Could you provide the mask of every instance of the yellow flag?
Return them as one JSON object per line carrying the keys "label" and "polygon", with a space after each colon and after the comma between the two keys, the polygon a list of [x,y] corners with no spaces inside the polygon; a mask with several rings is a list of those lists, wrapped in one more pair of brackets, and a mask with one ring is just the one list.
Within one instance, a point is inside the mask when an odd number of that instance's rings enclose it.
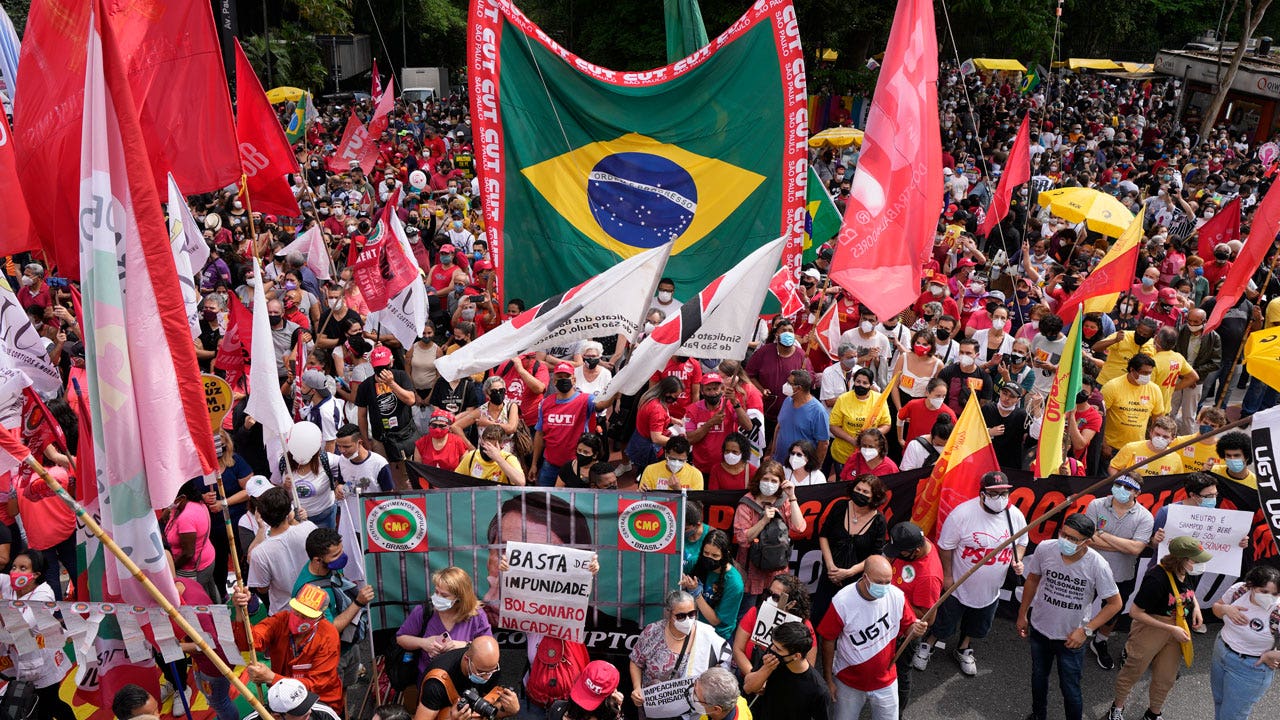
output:
{"label": "yellow flag", "polygon": [[[1104,287],[1115,288],[1131,284],[1134,276],[1139,245],[1144,236],[1143,227],[1145,208],[1136,215],[1133,221],[1092,271],[1081,288],[1092,285],[1100,289]],[[1086,298],[1083,303],[1083,312],[1087,314],[1096,312],[1107,313],[1114,309],[1121,290],[1116,290],[1108,293]]]}

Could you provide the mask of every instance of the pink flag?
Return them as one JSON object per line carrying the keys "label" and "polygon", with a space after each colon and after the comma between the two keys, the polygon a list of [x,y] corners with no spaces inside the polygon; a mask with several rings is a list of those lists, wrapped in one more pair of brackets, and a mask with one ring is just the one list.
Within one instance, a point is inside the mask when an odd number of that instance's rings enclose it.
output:
{"label": "pink flag", "polygon": [[1213,256],[1214,247],[1218,244],[1241,239],[1241,215],[1240,200],[1238,196],[1218,211],[1216,215],[1208,220],[1198,229],[1197,255],[1206,261]]}
{"label": "pink flag", "polygon": [[31,456],[31,452],[22,443],[17,431],[0,426],[0,473],[11,473],[17,470],[26,459]]}
{"label": "pink flag", "polygon": [[369,137],[375,142],[389,126],[390,114],[394,107],[394,78],[390,78],[385,91],[381,95],[372,118],[368,126]]}
{"label": "pink flag", "polygon": [[994,196],[978,231],[979,235],[986,237],[992,230],[1008,213],[1014,188],[1030,180],[1029,135],[1029,115],[1024,115],[1016,140],[1006,162]]}
{"label": "pink flag", "polygon": [[359,119],[353,111],[350,115],[349,120],[336,152],[330,155],[326,161],[328,170],[339,174],[348,172],[353,163],[358,164],[366,175],[374,168],[377,157],[376,145],[372,140],[368,129]]}
{"label": "pink flag", "polygon": [[331,279],[330,270],[331,262],[323,237],[320,225],[314,225],[298,236],[293,242],[276,252],[276,256],[284,256],[294,252],[301,253],[306,259],[306,265],[320,281],[326,281]]}
{"label": "pink flag", "polygon": [[372,82],[371,97],[378,98],[382,96],[382,86],[375,57],[372,62]]}
{"label": "pink flag", "polygon": [[1280,227],[1280,183],[1273,183],[1254,213],[1248,237],[1217,291],[1213,309],[1206,323],[1205,331],[1216,329],[1227,312],[1234,307],[1244,293],[1255,271],[1259,268],[1268,250],[1273,244]]}
{"label": "pink flag", "polygon": [[942,171],[937,94],[938,63],[933,4],[930,0],[899,0],[867,123],[858,165],[832,262],[831,279],[857,295],[882,318],[896,315],[916,299],[920,289],[920,273],[926,254],[930,251],[942,202]]}
{"label": "pink flag", "polygon": [[772,293],[781,303],[781,315],[790,316],[800,311],[804,305],[797,291],[797,284],[793,268],[785,262],[786,257],[780,268],[770,281],[769,288]]}
{"label": "pink flag", "polygon": [[[88,394],[102,525],[173,602],[178,600],[163,550],[154,509],[170,506],[184,481],[214,471],[216,464],[204,393],[184,311],[181,290],[140,123],[118,44],[112,34],[101,37],[102,17],[95,12],[88,29],[88,58],[85,74],[80,193],[80,255]],[[108,591],[134,603],[147,601],[148,594],[119,566],[106,577]]]}

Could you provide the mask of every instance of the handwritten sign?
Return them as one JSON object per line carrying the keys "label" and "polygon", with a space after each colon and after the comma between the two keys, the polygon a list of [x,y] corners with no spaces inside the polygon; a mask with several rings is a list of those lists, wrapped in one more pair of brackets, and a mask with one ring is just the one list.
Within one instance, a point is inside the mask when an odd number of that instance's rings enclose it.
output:
{"label": "handwritten sign", "polygon": [[756,620],[750,639],[752,643],[767,648],[771,643],[772,632],[779,625],[790,622],[803,622],[800,617],[781,610],[773,599],[769,598],[762,604],[757,613]]}
{"label": "handwritten sign", "polygon": [[228,383],[223,379],[217,376],[209,374],[203,374],[202,379],[211,427],[215,432],[221,427],[222,422],[232,405],[232,392]]}
{"label": "handwritten sign", "polygon": [[1243,551],[1239,543],[1252,529],[1252,514],[1245,511],[1216,509],[1175,504],[1168,507],[1168,518],[1165,528],[1165,540],[1160,544],[1159,552],[1160,558],[1167,554],[1169,541],[1180,536],[1191,536],[1200,541],[1203,548],[1213,554],[1206,566],[1206,572],[1225,575],[1233,577],[1241,574]]}
{"label": "handwritten sign", "polygon": [[691,707],[688,701],[689,690],[696,680],[696,676],[678,678],[646,687],[642,689],[644,700],[644,715],[648,718],[678,718],[690,713]]}
{"label": "handwritten sign", "polygon": [[575,642],[583,642],[586,612],[594,581],[590,566],[594,556],[592,552],[551,545],[516,542],[507,542],[506,558],[510,567],[501,577],[500,628],[547,635]]}

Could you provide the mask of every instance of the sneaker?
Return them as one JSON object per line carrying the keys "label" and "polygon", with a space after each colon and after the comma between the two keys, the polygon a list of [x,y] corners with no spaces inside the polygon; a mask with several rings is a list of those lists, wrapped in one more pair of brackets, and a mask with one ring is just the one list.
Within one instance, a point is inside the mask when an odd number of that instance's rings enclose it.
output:
{"label": "sneaker", "polygon": [[922,671],[926,670],[928,664],[931,656],[934,650],[934,644],[921,642],[918,646],[911,663],[912,667],[917,670]]}
{"label": "sneaker", "polygon": [[186,699],[185,706],[182,698],[177,694],[174,695],[171,713],[174,718],[185,718],[187,714],[187,709],[193,707],[194,697],[193,687],[187,686],[183,694]]}
{"label": "sneaker", "polygon": [[1153,713],[1151,709],[1148,708],[1144,714],[1144,720],[1163,720],[1162,714],[1157,713]]}
{"label": "sneaker", "polygon": [[1095,637],[1095,639],[1089,643],[1089,649],[1095,656],[1098,666],[1104,670],[1110,670],[1114,669],[1115,665],[1109,652],[1109,648],[1107,640]]}
{"label": "sneaker", "polygon": [[1201,624],[1202,625],[1193,626],[1191,629],[1193,633],[1199,634],[1203,634],[1207,633],[1207,625]]}
{"label": "sneaker", "polygon": [[174,687],[170,683],[161,681],[160,686],[160,698],[159,703],[162,704],[167,700],[174,695]]}
{"label": "sneaker", "polygon": [[1124,720],[1123,709],[1112,705],[1103,717],[1103,720]]}
{"label": "sneaker", "polygon": [[954,659],[958,662],[962,673],[967,676],[976,676],[977,671],[975,659],[971,648],[967,648],[960,650],[956,650],[953,654]]}

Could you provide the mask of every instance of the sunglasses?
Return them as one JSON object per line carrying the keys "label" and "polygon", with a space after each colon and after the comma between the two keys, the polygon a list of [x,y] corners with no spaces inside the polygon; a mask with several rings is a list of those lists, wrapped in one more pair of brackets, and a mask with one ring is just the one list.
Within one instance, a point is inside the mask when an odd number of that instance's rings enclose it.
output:
{"label": "sunglasses", "polygon": [[678,621],[692,619],[697,617],[697,611],[689,611],[691,612],[677,613],[673,613],[672,618]]}

